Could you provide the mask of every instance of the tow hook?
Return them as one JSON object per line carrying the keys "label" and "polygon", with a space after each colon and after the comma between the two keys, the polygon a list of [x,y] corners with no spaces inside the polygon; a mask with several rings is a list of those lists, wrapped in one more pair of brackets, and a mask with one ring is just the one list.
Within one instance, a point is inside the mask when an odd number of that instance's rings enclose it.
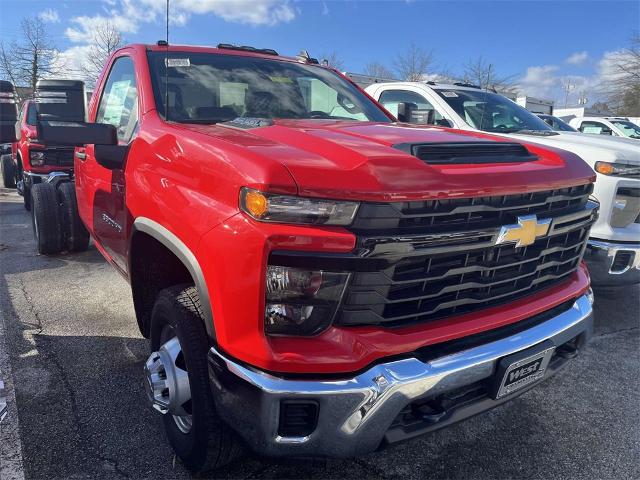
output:
{"label": "tow hook", "polygon": [[181,353],[181,349],[178,339],[174,337],[160,347],[158,351],[151,353],[144,366],[145,387],[149,401],[154,409],[163,414],[169,413],[179,416],[189,415],[182,406],[191,399],[190,389],[187,371],[175,364]]}
{"label": "tow hook", "polygon": [[0,423],[4,419],[7,413],[7,404],[5,392],[4,383],[3,381],[0,381]]}

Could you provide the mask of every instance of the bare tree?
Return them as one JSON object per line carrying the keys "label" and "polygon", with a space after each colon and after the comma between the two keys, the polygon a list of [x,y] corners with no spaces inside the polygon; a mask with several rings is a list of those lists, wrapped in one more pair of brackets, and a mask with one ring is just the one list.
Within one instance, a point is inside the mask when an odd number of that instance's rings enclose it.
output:
{"label": "bare tree", "polygon": [[386,67],[378,62],[371,62],[366,65],[364,69],[364,74],[375,77],[387,79],[393,79],[394,75],[391,70]]}
{"label": "bare tree", "polygon": [[398,55],[394,61],[395,68],[399,77],[407,81],[419,81],[423,80],[433,62],[433,53],[413,44],[412,43],[405,53]]}
{"label": "bare tree", "polygon": [[603,73],[602,83],[600,87],[601,91],[605,93],[608,103],[618,115],[640,116],[640,34],[635,34],[631,41],[630,46],[621,51],[611,55],[608,60],[608,67]]}
{"label": "bare tree", "polygon": [[504,76],[498,76],[493,65],[481,55],[475,59],[468,61],[463,68],[463,75],[461,79],[464,82],[476,85],[483,89],[494,89],[500,92],[514,92],[516,89],[516,75]]}
{"label": "bare tree", "polygon": [[321,55],[322,63],[331,67],[337,70],[342,71],[344,70],[344,62],[343,60],[336,51],[331,51],[331,52]]}
{"label": "bare tree", "polygon": [[81,67],[81,73],[84,78],[87,85],[90,86],[94,85],[105,63],[111,54],[123,46],[125,42],[121,33],[112,23],[108,22],[99,25],[94,31],[91,40],[87,55]]}
{"label": "bare tree", "polygon": [[9,44],[0,41],[0,74],[8,79],[16,86],[27,86],[34,90],[38,79],[56,74],[55,57],[57,52],[43,21],[37,17],[28,17],[21,21],[22,38],[18,41],[14,40]]}

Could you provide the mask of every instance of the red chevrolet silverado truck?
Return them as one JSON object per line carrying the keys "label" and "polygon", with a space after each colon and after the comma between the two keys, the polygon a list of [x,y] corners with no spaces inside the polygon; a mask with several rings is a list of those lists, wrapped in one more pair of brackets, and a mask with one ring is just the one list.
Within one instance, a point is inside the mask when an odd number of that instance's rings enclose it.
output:
{"label": "red chevrolet silverado truck", "polygon": [[15,129],[17,137],[16,141],[13,145],[12,152],[18,192],[23,196],[24,205],[27,210],[31,210],[32,198],[31,192],[32,186],[53,177],[57,174],[65,176],[72,175],[73,163],[73,147],[68,145],[45,145],[39,137],[36,124],[37,113],[42,119],[64,121],[85,121],[85,102],[84,83],[80,81],[68,80],[41,80],[37,82],[33,100],[24,101]]}
{"label": "red chevrolet silverado truck", "polygon": [[270,456],[354,456],[438,429],[513,399],[563,367],[585,345],[592,331],[592,297],[582,255],[598,206],[589,200],[595,174],[579,157],[567,152],[478,133],[400,123],[348,79],[305,55],[284,58],[272,50],[220,45],[216,48],[160,45],[132,45],[114,52],[98,81],[89,109],[89,122],[66,125],[41,119],[39,129],[47,143],[75,144],[75,186],[78,214],[103,256],[130,282],[138,325],[153,351],[143,369],[150,404],[160,413],[171,445],[189,469],[202,470],[228,463],[242,444]]}

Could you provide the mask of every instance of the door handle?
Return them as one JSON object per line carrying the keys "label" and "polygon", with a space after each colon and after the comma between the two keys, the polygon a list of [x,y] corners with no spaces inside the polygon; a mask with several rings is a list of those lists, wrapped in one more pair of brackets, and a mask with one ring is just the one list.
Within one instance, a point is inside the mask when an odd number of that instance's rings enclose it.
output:
{"label": "door handle", "polygon": [[79,160],[85,160],[86,158],[86,153],[82,152],[76,152],[75,155]]}

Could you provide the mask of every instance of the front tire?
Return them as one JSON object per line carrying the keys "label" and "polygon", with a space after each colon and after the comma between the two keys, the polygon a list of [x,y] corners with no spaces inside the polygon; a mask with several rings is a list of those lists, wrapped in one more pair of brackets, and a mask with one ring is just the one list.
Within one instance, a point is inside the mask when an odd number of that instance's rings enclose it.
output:
{"label": "front tire", "polygon": [[87,250],[90,238],[89,233],[79,217],[74,183],[70,182],[64,182],[58,188],[58,196],[60,207],[62,225],[63,243],[63,248],[70,252],[77,252]]}
{"label": "front tire", "polygon": [[6,188],[10,188],[12,189],[16,187],[15,176],[15,167],[12,158],[10,154],[6,154],[1,156],[0,161],[0,167],[3,179],[3,186]]}
{"label": "front tire", "polygon": [[30,191],[30,195],[32,210],[32,223],[37,251],[41,254],[52,254],[60,252],[62,244],[62,237],[60,215],[56,190],[54,186],[49,183],[40,183],[33,186]]}
{"label": "front tire", "polygon": [[[192,285],[184,284],[162,290],[157,297],[151,316],[151,346],[153,353],[149,360],[159,353],[167,359],[167,350],[172,349],[173,365],[165,365],[165,378],[171,377],[168,369],[175,369],[180,376],[185,370],[188,374],[189,396],[183,392],[172,392],[169,387],[163,406],[171,405],[176,397],[181,404],[169,406],[162,417],[167,437],[176,454],[188,469],[194,472],[213,470],[229,463],[240,456],[241,450],[236,434],[222,421],[215,410],[213,396],[209,383],[207,356],[209,345],[207,334],[204,326],[200,301],[196,290]],[[173,385],[180,384],[179,380],[168,384]],[[180,346],[176,347],[176,338]]]}

